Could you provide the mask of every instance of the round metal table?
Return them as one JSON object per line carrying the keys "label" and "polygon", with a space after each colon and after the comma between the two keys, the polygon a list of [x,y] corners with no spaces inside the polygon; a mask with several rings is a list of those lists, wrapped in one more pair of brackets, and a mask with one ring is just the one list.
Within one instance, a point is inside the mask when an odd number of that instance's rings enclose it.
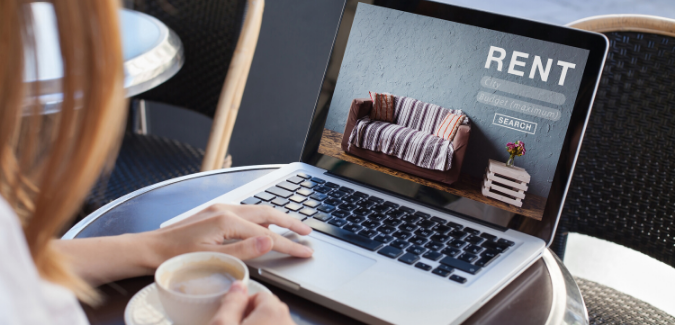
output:
{"label": "round metal table", "polygon": [[[164,82],[176,74],[182,66],[184,61],[182,44],[178,36],[170,29],[156,18],[136,11],[121,9],[119,13],[125,73],[124,87],[128,97],[144,92]],[[28,83],[39,82],[40,86],[39,98],[45,107],[45,114],[57,109],[61,99],[61,79],[63,75],[63,67],[58,38],[58,31],[53,6],[47,2],[30,3],[34,18],[34,29],[36,45],[36,59],[26,58],[24,81]],[[37,61],[37,67],[33,64]]]}
{"label": "round metal table", "polygon": [[[194,174],[165,181],[133,192],[114,201],[91,214],[70,229],[62,238],[67,239],[135,233],[157,229],[161,223],[173,217],[279,168],[279,164],[225,169]],[[546,249],[542,257],[490,300],[463,324],[588,324],[588,316],[578,287],[570,274],[559,259]],[[153,277],[138,277],[105,285],[100,288],[107,297],[105,304],[95,309],[84,306],[91,324],[124,324],[123,314],[126,304],[135,293],[153,281]],[[294,295],[272,285],[265,284],[288,305],[297,324],[360,324],[360,322],[303,298]]]}

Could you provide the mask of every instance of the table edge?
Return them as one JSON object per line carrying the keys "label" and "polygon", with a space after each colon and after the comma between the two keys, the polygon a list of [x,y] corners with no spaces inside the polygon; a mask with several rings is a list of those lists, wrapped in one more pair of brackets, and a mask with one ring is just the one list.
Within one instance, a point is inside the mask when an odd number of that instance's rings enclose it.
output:
{"label": "table edge", "polygon": [[80,221],[68,230],[60,239],[73,239],[85,228],[104,214],[123,203],[142,194],[146,193],[158,188],[189,179],[218,174],[243,171],[267,169],[278,169],[286,165],[284,164],[268,164],[266,165],[258,165],[235,167],[202,172],[187,175],[170,179],[148,186],[142,188],[127,194],[107,204],[93,212]]}
{"label": "table edge", "polygon": [[564,267],[564,263],[547,248],[544,252],[541,257],[545,264],[548,271],[551,282],[552,290],[552,298],[551,309],[545,325],[550,325],[571,324],[569,325],[589,324],[588,314],[579,288],[569,271]]}

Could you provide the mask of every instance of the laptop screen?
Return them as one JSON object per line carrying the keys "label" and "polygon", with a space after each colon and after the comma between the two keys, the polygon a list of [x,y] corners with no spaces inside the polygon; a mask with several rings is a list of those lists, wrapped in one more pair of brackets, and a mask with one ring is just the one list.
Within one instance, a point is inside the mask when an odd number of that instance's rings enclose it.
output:
{"label": "laptop screen", "polygon": [[[332,174],[372,186],[462,217],[478,220],[491,225],[527,230],[549,242],[558,215],[594,88],[601,66],[597,55],[589,62],[593,48],[582,42],[574,44],[571,30],[431,2],[347,1],[302,161],[328,170]],[[587,94],[580,97],[584,80]],[[583,33],[585,38],[602,36]]]}

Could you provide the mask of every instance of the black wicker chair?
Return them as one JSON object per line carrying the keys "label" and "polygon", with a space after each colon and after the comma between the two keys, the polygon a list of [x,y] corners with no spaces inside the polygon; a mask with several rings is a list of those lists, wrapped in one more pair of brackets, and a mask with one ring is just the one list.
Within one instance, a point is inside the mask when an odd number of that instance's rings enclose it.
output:
{"label": "black wicker chair", "polygon": [[[575,232],[610,241],[641,252],[675,268],[675,98],[675,20],[641,16],[614,15],[588,18],[571,24],[572,27],[605,33],[610,41],[610,49],[561,219],[552,248],[563,259],[568,232]],[[593,282],[577,278],[588,311],[591,324],[675,324],[675,318],[640,300]]]}
{"label": "black wicker chair", "polygon": [[[261,24],[264,0],[133,0],[133,9],[154,16],[174,31],[182,40],[185,62],[180,71],[166,82],[133,98],[131,106],[144,108],[145,100],[164,103],[188,109],[214,119],[211,135],[205,151],[177,141],[137,132],[132,125],[126,133],[114,168],[110,174],[103,175],[86,200],[82,213],[87,214],[113,200],[137,189],[168,179],[189,174],[223,167],[232,129],[250,67]],[[136,113],[130,115],[131,125],[136,124],[134,120]]]}

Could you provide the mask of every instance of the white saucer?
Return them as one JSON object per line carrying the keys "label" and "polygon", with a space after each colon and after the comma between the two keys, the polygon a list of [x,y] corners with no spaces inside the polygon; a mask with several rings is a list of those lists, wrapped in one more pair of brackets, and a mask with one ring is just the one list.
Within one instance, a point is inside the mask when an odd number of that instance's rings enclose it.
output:
{"label": "white saucer", "polygon": [[[152,283],[141,290],[134,295],[127,305],[124,314],[125,324],[130,325],[172,325],[173,323],[165,313],[163,308],[159,300],[155,283]],[[248,290],[249,296],[260,292],[271,292],[265,286],[249,278]]]}

